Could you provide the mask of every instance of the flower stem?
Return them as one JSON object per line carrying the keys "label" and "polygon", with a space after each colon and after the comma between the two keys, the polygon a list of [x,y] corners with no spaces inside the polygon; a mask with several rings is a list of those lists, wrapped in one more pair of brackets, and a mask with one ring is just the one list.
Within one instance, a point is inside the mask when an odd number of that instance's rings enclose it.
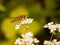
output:
{"label": "flower stem", "polygon": [[53,32],[50,39],[50,41],[51,41],[53,37]]}

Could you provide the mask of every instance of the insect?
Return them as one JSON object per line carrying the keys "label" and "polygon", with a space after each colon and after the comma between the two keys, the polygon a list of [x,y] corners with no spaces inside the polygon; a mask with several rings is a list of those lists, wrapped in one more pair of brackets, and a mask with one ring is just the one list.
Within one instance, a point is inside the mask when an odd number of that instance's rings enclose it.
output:
{"label": "insect", "polygon": [[21,16],[16,17],[10,22],[12,23],[17,21],[20,22],[18,21],[23,20],[27,17],[25,15],[21,15]]}

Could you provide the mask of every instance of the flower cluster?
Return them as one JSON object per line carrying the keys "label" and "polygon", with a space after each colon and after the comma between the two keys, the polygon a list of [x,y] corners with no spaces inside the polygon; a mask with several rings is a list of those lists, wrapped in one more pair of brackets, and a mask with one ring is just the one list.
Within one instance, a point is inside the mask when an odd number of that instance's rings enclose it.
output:
{"label": "flower cluster", "polygon": [[29,18],[30,19],[27,18],[23,20],[16,25],[15,29],[18,29],[22,26],[20,25],[29,24],[33,22],[33,19]]}
{"label": "flower cluster", "polygon": [[60,24],[54,24],[53,22],[49,22],[51,23],[45,24],[46,25],[42,27],[50,29],[50,33],[52,33],[51,38],[52,39],[48,41],[46,40],[44,41],[44,45],[60,45],[60,41],[57,41],[57,39],[53,39],[52,41],[53,33],[56,31],[60,32]]}
{"label": "flower cluster", "polygon": [[53,39],[52,41],[48,41],[46,40],[44,41],[44,45],[60,45],[60,41],[57,41],[57,39]]}
{"label": "flower cluster", "polygon": [[38,43],[40,41],[36,39],[38,38],[34,38],[32,33],[30,32],[29,32],[25,34],[22,34],[22,38],[20,38],[16,39],[16,40],[15,44],[22,45],[34,45]]}
{"label": "flower cluster", "polygon": [[51,23],[45,24],[46,25],[42,27],[50,29],[50,33],[54,33],[53,32],[58,30],[60,33],[60,24],[54,24],[53,22],[49,22]]}
{"label": "flower cluster", "polygon": [[[42,27],[50,29],[50,33],[52,33],[51,37],[49,41],[47,40],[44,41],[44,45],[60,45],[60,41],[57,41],[57,39],[53,39],[52,41],[52,38],[55,33],[55,31],[56,31],[60,32],[60,24],[56,24],[58,23],[54,24],[53,22],[49,22],[51,23],[45,24],[46,25]],[[22,34],[22,38],[20,38],[16,39],[15,44],[20,45],[35,45],[39,43],[39,39],[38,41],[37,38],[34,38],[32,33],[30,32],[29,32],[25,34]],[[32,23],[33,19],[29,18],[30,19],[27,18],[23,20],[16,25],[15,29],[18,29],[22,26],[20,25],[28,24]]]}

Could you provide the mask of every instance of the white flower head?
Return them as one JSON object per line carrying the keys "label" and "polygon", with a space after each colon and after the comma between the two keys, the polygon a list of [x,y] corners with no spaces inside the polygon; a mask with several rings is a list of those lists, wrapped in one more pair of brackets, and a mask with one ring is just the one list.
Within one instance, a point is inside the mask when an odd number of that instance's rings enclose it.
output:
{"label": "white flower head", "polygon": [[[20,28],[21,26],[25,24],[29,24],[33,22],[33,19],[29,18],[27,18],[25,19],[20,21],[15,27],[16,30]],[[27,25],[26,28],[23,29],[29,28]]]}
{"label": "white flower head", "polygon": [[47,28],[49,28],[47,27],[53,25],[53,22],[49,22],[51,23],[45,24],[46,25],[42,27]]}
{"label": "white flower head", "polygon": [[18,23],[15,28],[16,30],[20,28],[21,26],[22,25]]}
{"label": "white flower head", "polygon": [[48,41],[46,40],[44,41],[44,45],[60,45],[60,41],[57,41],[57,39],[53,39],[52,41]]}
{"label": "white flower head", "polygon": [[24,45],[36,45],[34,44],[39,43],[39,39],[38,41],[37,38],[34,38],[32,33],[30,32],[29,32],[25,34],[22,34],[22,38],[18,38],[15,43],[16,44],[21,45],[19,44]]}
{"label": "white flower head", "polygon": [[17,38],[15,44],[21,45],[25,44],[22,39],[18,38],[18,40]]}
{"label": "white flower head", "polygon": [[46,40],[44,41],[44,45],[51,45],[51,42]]}
{"label": "white flower head", "polygon": [[58,30],[60,33],[60,24],[56,24]]}
{"label": "white flower head", "polygon": [[36,39],[38,38],[34,38],[34,42],[37,43],[40,41]]}
{"label": "white flower head", "polygon": [[30,32],[29,32],[25,34],[22,34],[23,39],[24,38],[28,38],[33,37],[33,34]]}
{"label": "white flower head", "polygon": [[53,22],[49,22],[51,23],[45,24],[46,25],[42,27],[50,29],[50,33],[54,33],[53,32],[58,30],[60,33],[60,24],[54,24]]}
{"label": "white flower head", "polygon": [[29,20],[27,17],[26,19],[21,21],[21,24],[28,24],[32,23],[33,19],[29,18]]}

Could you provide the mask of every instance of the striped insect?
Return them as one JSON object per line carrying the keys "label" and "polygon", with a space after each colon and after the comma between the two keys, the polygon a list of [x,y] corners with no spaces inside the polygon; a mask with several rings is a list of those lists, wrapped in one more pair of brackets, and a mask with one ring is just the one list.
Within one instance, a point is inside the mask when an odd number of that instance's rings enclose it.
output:
{"label": "striped insect", "polygon": [[18,22],[25,19],[27,17],[25,15],[21,15],[21,16],[16,17],[10,22],[12,23],[18,21]]}

